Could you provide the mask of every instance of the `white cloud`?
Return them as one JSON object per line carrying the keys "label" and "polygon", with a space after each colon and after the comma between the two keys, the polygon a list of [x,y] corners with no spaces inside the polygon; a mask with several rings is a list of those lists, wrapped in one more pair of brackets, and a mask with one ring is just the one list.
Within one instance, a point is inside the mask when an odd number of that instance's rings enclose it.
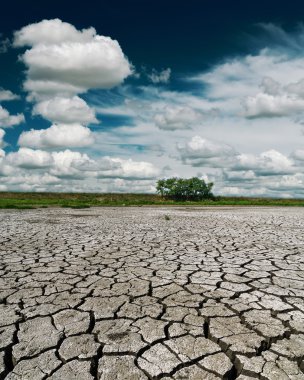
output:
{"label": "white cloud", "polygon": [[79,87],[65,83],[56,82],[48,80],[35,80],[27,79],[23,85],[25,91],[30,92],[26,99],[29,101],[36,101],[47,100],[56,96],[61,97],[69,97],[73,96],[78,93],[84,92],[84,89],[81,87]]}
{"label": "white cloud", "polygon": [[303,198],[304,192],[303,186],[304,182],[304,177],[303,173],[296,173],[292,174],[263,176],[252,178],[245,178],[238,180],[231,179],[226,176],[224,184],[220,188],[220,194],[225,195],[250,196],[262,196],[286,198]]}
{"label": "white cloud", "polygon": [[24,116],[23,114],[12,115],[4,108],[0,105],[0,127],[4,127],[3,128],[7,127],[11,127],[17,125],[25,121]]}
{"label": "white cloud", "polygon": [[121,83],[131,72],[129,63],[124,56],[117,41],[115,41],[108,37],[96,36],[92,41],[84,43],[68,43],[64,42],[59,45],[38,45],[25,52],[22,59],[25,64],[29,67],[28,74],[29,78],[33,80],[39,80],[50,81],[56,83],[60,82],[79,87],[85,90],[92,88],[111,88]]}
{"label": "white cloud", "polygon": [[302,149],[298,149],[294,151],[291,156],[292,158],[298,161],[304,161],[304,150]]}
{"label": "white cloud", "polygon": [[[5,177],[13,175],[13,168],[5,163],[5,160],[2,158],[0,158],[0,177]],[[1,182],[3,182],[3,178],[1,178]]]}
{"label": "white cloud", "polygon": [[40,22],[31,24],[25,27],[18,31],[14,35],[14,46],[18,47],[25,46],[34,46],[40,44],[44,44],[49,45],[58,44],[62,42],[77,42],[81,43],[90,41],[96,34],[96,30],[93,28],[83,29],[82,31],[78,31],[74,26],[68,23],[63,22],[59,19],[53,19],[51,20],[44,20]]}
{"label": "white cloud", "polygon": [[256,179],[256,176],[253,170],[245,170],[243,171],[239,170],[235,171],[231,170],[233,171],[228,170],[230,171],[225,171],[224,174],[225,180],[232,182],[238,181],[236,182],[241,182],[245,180],[247,181]]}
{"label": "white cloud", "polygon": [[28,147],[37,148],[47,148],[70,147],[83,147],[92,145],[94,141],[93,135],[89,128],[86,127],[79,124],[55,124],[50,127],[44,130],[33,130],[22,132],[20,136],[18,141],[19,145]]}
{"label": "white cloud", "polygon": [[264,176],[283,174],[289,174],[295,172],[293,161],[281,153],[273,149],[268,151],[264,152],[259,155],[241,154],[236,157],[235,163],[233,166],[233,170],[253,170],[256,174]]}
{"label": "white cloud", "polygon": [[271,117],[280,116],[295,115],[299,113],[303,113],[304,109],[304,99],[297,98],[297,97],[286,94],[278,96],[275,96],[264,93],[260,93],[253,97],[249,97],[243,102],[244,108],[244,116],[249,118],[262,117]]}
{"label": "white cloud", "polygon": [[264,77],[262,80],[260,87],[262,88],[263,92],[270,95],[275,95],[273,96],[280,94],[281,90],[281,84],[270,77]]}
{"label": "white cloud", "polygon": [[[25,172],[21,172],[14,175],[10,175],[7,179],[7,187],[11,189],[15,189],[27,191],[35,191],[40,188],[44,185],[52,185],[57,184],[61,181],[58,178],[47,173],[39,173],[31,174],[27,171]],[[46,189],[41,190],[45,191]]]}
{"label": "white cloud", "polygon": [[299,173],[294,174],[296,175],[284,175],[274,179],[274,180],[268,182],[266,187],[272,190],[283,192],[286,191],[295,191],[299,190],[303,192],[304,188],[304,178],[303,174]]}
{"label": "white cloud", "polygon": [[40,115],[54,124],[46,130],[32,130],[22,133],[19,139],[20,145],[29,147],[40,148],[69,147],[83,147],[91,145],[94,141],[92,133],[86,126],[91,123],[97,123],[94,110],[82,99],[76,95],[93,88],[99,88],[104,89],[113,87],[122,83],[126,77],[132,73],[132,66],[124,55],[118,42],[108,37],[97,35],[95,28],[78,30],[72,25],[57,19],[52,20],[46,20],[26,26],[15,33],[14,38],[15,47],[28,47],[21,59],[27,67],[24,89],[29,92],[27,99],[36,103],[33,108],[33,115]]}
{"label": "white cloud", "polygon": [[168,83],[170,79],[171,74],[171,70],[172,69],[168,68],[160,71],[158,71],[154,69],[152,70],[151,74],[147,74],[148,77],[151,82],[155,84],[162,83]]}
{"label": "white cloud", "polygon": [[191,78],[190,80],[201,82],[206,86],[206,96],[213,101],[223,99],[227,100],[236,98],[238,103],[243,96],[255,93],[262,78],[267,75],[261,73],[261,69],[268,66],[274,67],[275,63],[271,57],[266,56],[262,55],[241,57],[230,60],[216,66],[209,71]]}
{"label": "white cloud", "polygon": [[135,180],[137,179],[131,180],[119,178],[115,179],[104,179],[100,180],[102,188],[104,192],[116,193],[155,193],[156,189],[155,188],[155,180],[147,180],[143,179]]}
{"label": "white cloud", "polygon": [[9,101],[19,99],[19,96],[13,93],[9,90],[6,90],[2,88],[0,88],[0,102],[3,101]]}
{"label": "white cloud", "polygon": [[298,81],[293,83],[290,83],[285,86],[285,90],[290,93],[293,94],[297,95],[302,98],[304,97],[304,79],[302,79]]}
{"label": "white cloud", "polygon": [[263,91],[253,96],[246,97],[242,104],[244,109],[243,116],[250,118],[276,117],[285,116],[295,116],[304,112],[304,79],[283,85],[269,77],[264,77],[260,86]]}
{"label": "white cloud", "polygon": [[[204,85],[204,96],[217,107],[231,115],[241,114],[242,105],[248,108],[243,115],[248,117],[281,116],[289,115],[301,111],[300,107],[303,107],[302,101],[299,97],[303,96],[304,64],[304,58],[302,54],[290,54],[288,47],[286,49],[280,48],[279,50],[268,48],[260,50],[258,54],[239,57],[227,60],[222,63],[215,66],[210,70],[204,73],[189,79],[200,82]],[[278,110],[282,105],[283,111]]]}
{"label": "white cloud", "polygon": [[154,116],[154,120],[156,125],[161,129],[166,130],[170,130],[172,131],[182,129],[191,129],[192,124],[199,122],[203,115],[191,108],[186,106],[176,106],[174,107],[166,106],[163,111]]}
{"label": "white cloud", "polygon": [[[53,20],[44,20],[38,23],[29,25],[16,32],[14,42],[16,47],[30,46],[21,57],[23,62],[28,68],[25,88],[34,90],[34,97],[39,96],[38,90],[43,82],[44,87],[43,93],[52,92],[59,86],[61,95],[64,87],[66,92],[74,90],[78,92],[84,92],[91,88],[110,88],[119,84],[132,73],[131,66],[122,51],[118,42],[108,37],[97,35],[94,28],[79,31],[73,26],[58,19]],[[34,86],[37,80],[39,86]]]}
{"label": "white cloud", "polygon": [[84,179],[85,175],[83,171],[79,170],[79,167],[93,163],[93,161],[89,158],[87,154],[83,154],[78,152],[74,152],[67,149],[68,150],[57,152],[53,152],[52,155],[54,162],[54,164],[50,171],[50,174],[60,177],[67,178],[75,178]]}
{"label": "white cloud", "polygon": [[58,170],[61,172],[67,173],[71,172],[73,176],[97,178],[118,178],[130,180],[139,179],[151,179],[155,178],[160,174],[160,170],[151,163],[144,161],[135,161],[131,159],[124,159],[117,157],[111,157],[107,156],[94,160],[83,154],[67,150],[63,152],[53,153],[53,156],[55,161],[56,171],[52,170],[52,173],[58,175]]}
{"label": "white cloud", "polygon": [[194,136],[191,140],[185,144],[178,144],[177,148],[180,154],[181,159],[185,164],[198,167],[198,166],[215,167],[222,167],[227,164],[232,160],[233,160],[237,153],[231,146],[221,143],[205,139],[199,136]]}
{"label": "white cloud", "polygon": [[226,186],[222,187],[221,191],[221,195],[228,196],[245,197],[243,196],[252,197],[268,196],[272,196],[275,194],[271,194],[266,187],[260,186],[252,187],[250,188],[244,187],[240,184],[239,186]]}
{"label": "white cloud", "polygon": [[104,178],[117,177],[125,179],[145,179],[156,178],[160,174],[160,170],[152,164],[148,162],[142,161],[138,162],[131,159],[124,159],[112,157],[104,157],[101,162],[102,167],[98,174],[98,178]]}
{"label": "white cloud", "polygon": [[[0,129],[0,148],[4,146],[4,142],[3,138],[4,140],[5,131],[2,129]],[[0,158],[1,157],[1,153],[0,153]],[[1,150],[0,151],[1,152],[1,151],[4,152]]]}
{"label": "white cloud", "polygon": [[[13,172],[13,168],[9,165],[7,164],[6,159],[6,155],[4,150],[2,149],[0,149],[0,177],[3,177],[11,175]],[[0,147],[1,145],[1,141],[4,135],[3,133],[4,131],[0,129]],[[3,179],[0,180],[3,182]]]}
{"label": "white cloud", "polygon": [[40,150],[34,150],[27,148],[20,148],[18,152],[13,152],[8,154],[6,159],[11,165],[20,167],[26,169],[30,169],[45,168],[50,167],[53,163],[53,159],[51,154],[47,152]]}
{"label": "white cloud", "polygon": [[[140,181],[149,181],[149,187],[155,182],[151,182],[160,174],[160,170],[151,163],[144,161],[135,161],[131,159],[125,159],[117,157],[102,157],[96,160],[91,159],[87,154],[67,149],[63,151],[51,152],[26,148],[20,148],[18,152],[9,153],[6,157],[5,152],[0,150],[0,175],[4,176],[11,175],[7,180],[7,184],[14,185],[23,183],[28,186],[27,191],[38,186],[49,184],[45,181],[40,178],[43,175],[51,179],[49,185],[60,183],[59,179],[63,181],[95,181],[95,190],[97,185],[96,181],[115,180],[120,179],[128,182],[117,184],[120,187],[130,185],[132,181],[138,181],[136,187],[140,188]],[[38,174],[30,174],[33,169]],[[147,185],[143,183],[144,188]]]}
{"label": "white cloud", "polygon": [[89,107],[85,101],[77,96],[70,98],[54,97],[54,98],[42,101],[36,104],[33,109],[33,115],[40,115],[44,118],[54,123],[64,123],[62,124],[78,123],[86,125],[88,124],[97,122],[94,111]]}
{"label": "white cloud", "polygon": [[117,178],[133,180],[136,179],[151,179],[156,178],[160,171],[151,163],[143,161],[134,161],[131,159],[125,159],[114,157],[103,157],[98,160],[92,160],[88,155],[77,152],[73,152],[69,150],[66,150],[62,152],[53,152],[52,156],[54,160],[54,165],[51,169],[50,173],[57,176],[66,178],[71,177],[81,179],[88,177],[105,179],[106,178]]}

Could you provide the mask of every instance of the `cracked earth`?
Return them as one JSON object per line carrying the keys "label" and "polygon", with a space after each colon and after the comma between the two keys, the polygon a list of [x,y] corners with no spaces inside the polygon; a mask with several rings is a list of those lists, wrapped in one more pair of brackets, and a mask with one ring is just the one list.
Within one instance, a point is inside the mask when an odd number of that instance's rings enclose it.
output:
{"label": "cracked earth", "polygon": [[107,208],[83,210],[45,209],[0,212],[0,378],[9,380],[26,379],[78,380],[100,379],[104,380],[185,379],[237,379],[304,380],[304,209],[296,208],[177,208]]}

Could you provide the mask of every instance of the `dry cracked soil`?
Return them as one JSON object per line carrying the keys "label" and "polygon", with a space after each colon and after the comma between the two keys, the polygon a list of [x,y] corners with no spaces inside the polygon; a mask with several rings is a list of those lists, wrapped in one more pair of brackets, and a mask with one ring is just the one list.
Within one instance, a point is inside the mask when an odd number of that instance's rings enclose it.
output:
{"label": "dry cracked soil", "polygon": [[296,208],[143,208],[107,208],[83,210],[45,209],[0,212],[0,378],[9,380],[26,379],[79,380],[100,379],[104,380],[185,379],[237,379],[304,380],[304,233],[304,209]]}

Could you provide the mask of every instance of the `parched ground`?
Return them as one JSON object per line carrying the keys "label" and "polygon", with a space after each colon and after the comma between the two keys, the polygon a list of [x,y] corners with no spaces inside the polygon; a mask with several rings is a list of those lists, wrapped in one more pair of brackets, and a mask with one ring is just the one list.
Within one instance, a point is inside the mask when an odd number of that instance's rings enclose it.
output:
{"label": "parched ground", "polygon": [[82,380],[92,379],[113,380],[166,379],[240,379],[299,380],[304,378],[304,208],[223,208],[219,209],[171,208],[144,208],[107,208],[83,210],[43,209],[28,211],[0,211],[0,378],[11,380],[23,379]]}

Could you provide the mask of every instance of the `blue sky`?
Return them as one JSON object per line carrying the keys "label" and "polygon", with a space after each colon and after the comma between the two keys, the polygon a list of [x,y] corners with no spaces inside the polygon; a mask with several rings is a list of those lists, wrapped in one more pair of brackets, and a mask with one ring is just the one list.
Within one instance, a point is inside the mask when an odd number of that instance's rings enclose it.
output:
{"label": "blue sky", "polygon": [[54,1],[41,3],[37,1],[20,2],[12,0],[0,17],[0,190],[31,191],[154,192],[157,178],[173,176],[198,176],[215,183],[216,194],[285,197],[303,197],[304,171],[304,53],[303,3],[295,0],[289,7],[286,2],[270,1],[257,2],[231,1],[224,2],[208,1],[89,1],[84,4]]}

